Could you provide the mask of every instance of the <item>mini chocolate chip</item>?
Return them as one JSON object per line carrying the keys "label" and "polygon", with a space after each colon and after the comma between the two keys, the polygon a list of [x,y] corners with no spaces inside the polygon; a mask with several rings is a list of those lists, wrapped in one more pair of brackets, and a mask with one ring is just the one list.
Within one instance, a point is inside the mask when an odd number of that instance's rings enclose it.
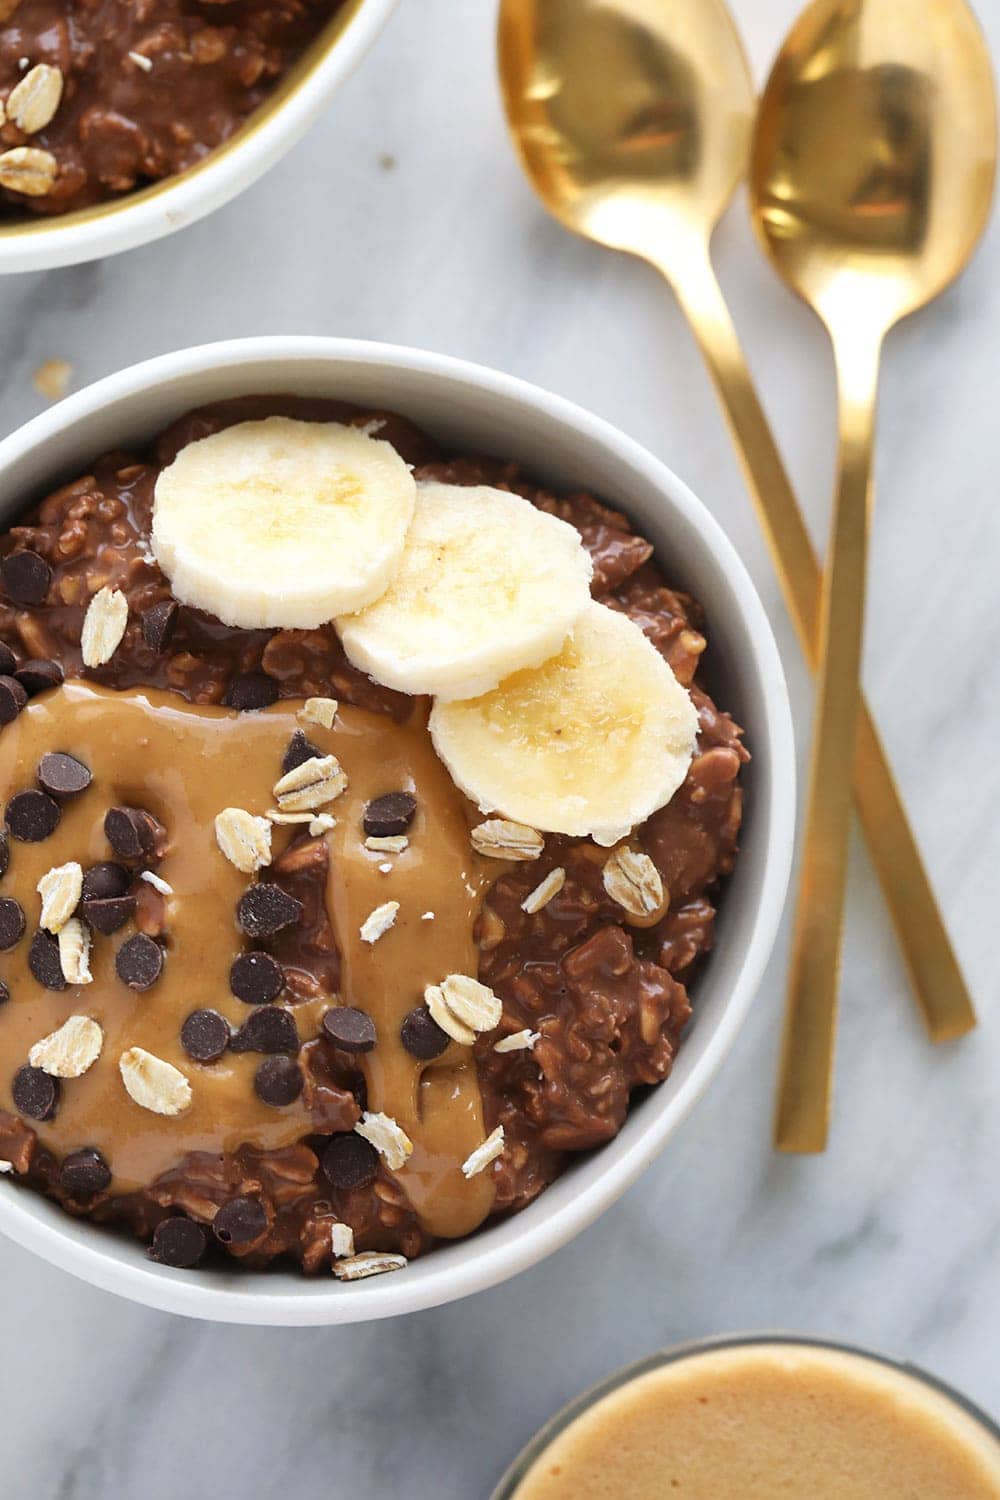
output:
{"label": "mini chocolate chip", "polygon": [[10,553],[0,564],[0,576],[8,597],[17,604],[29,606],[42,604],[45,600],[51,579],[51,569],[41,556],[29,549]]}
{"label": "mini chocolate chip", "polygon": [[303,910],[302,902],[287,894],[279,885],[263,882],[249,887],[239,901],[237,907],[237,920],[244,933],[253,938],[269,938],[300,920]]}
{"label": "mini chocolate chip", "polygon": [[150,1259],[166,1266],[184,1269],[194,1267],[204,1255],[208,1241],[204,1229],[192,1220],[181,1216],[174,1216],[162,1220],[155,1228],[148,1254]]}
{"label": "mini chocolate chip", "polygon": [[238,1245],[248,1243],[260,1237],[267,1228],[267,1219],[265,1211],[259,1200],[248,1197],[240,1197],[231,1200],[220,1208],[216,1214],[212,1227],[217,1238],[224,1244]]}
{"label": "mini chocolate chip", "polygon": [[110,935],[119,930],[133,916],[136,909],[136,898],[133,894],[120,897],[85,899],[80,904],[80,913],[93,928],[104,935]]}
{"label": "mini chocolate chip", "polygon": [[16,678],[6,675],[0,675],[0,724],[7,724],[13,721],[23,709],[27,701],[27,693],[24,687]]}
{"label": "mini chocolate chip", "polygon": [[233,1052],[296,1053],[299,1047],[299,1037],[294,1019],[286,1009],[268,1005],[253,1011],[233,1038],[231,1044]]}
{"label": "mini chocolate chip", "polygon": [[202,1063],[214,1062],[224,1053],[229,1045],[231,1034],[229,1024],[222,1015],[211,1009],[201,1009],[191,1013],[184,1022],[180,1034],[182,1044],[190,1057]]}
{"label": "mini chocolate chip", "polygon": [[353,1132],[335,1135],[324,1149],[321,1159],[321,1169],[332,1187],[342,1190],[356,1189],[369,1185],[375,1180],[378,1170],[378,1154],[374,1147],[362,1137]]}
{"label": "mini chocolate chip", "polygon": [[323,752],[311,742],[307,738],[301,730],[297,730],[293,735],[283,757],[282,764],[282,773],[286,774],[313,757],[321,757]]}
{"label": "mini chocolate chip", "polygon": [[0,675],[13,676],[17,668],[17,663],[14,653],[6,643],[0,642]]}
{"label": "mini chocolate chip", "polygon": [[246,1004],[258,1005],[272,1002],[278,998],[284,987],[284,972],[280,963],[269,954],[261,952],[249,952],[238,955],[231,966],[229,978],[230,989],[235,996]]}
{"label": "mini chocolate chip", "polygon": [[57,939],[43,929],[38,929],[33,936],[29,950],[28,961],[29,969],[36,980],[46,988],[53,991],[61,991],[67,989],[67,983],[62,970]]}
{"label": "mini chocolate chip", "polygon": [[403,1046],[410,1055],[424,1061],[431,1060],[441,1055],[449,1044],[450,1039],[446,1032],[436,1023],[426,1006],[419,1006],[409,1012],[402,1022],[400,1035]]}
{"label": "mini chocolate chip", "polygon": [[5,952],[13,948],[23,936],[26,924],[25,914],[19,902],[12,898],[4,897],[0,899],[0,950]]}
{"label": "mini chocolate chip", "polygon": [[161,975],[164,962],[163,950],[154,939],[143,933],[137,933],[123,943],[116,954],[115,967],[119,978],[133,990],[143,991],[151,987]]}
{"label": "mini chocolate chip", "polygon": [[10,991],[8,985],[2,980],[0,980],[0,1006],[7,1003],[10,998]]}
{"label": "mini chocolate chip", "polygon": [[392,792],[378,797],[367,804],[363,816],[363,827],[366,835],[374,837],[387,837],[405,834],[410,825],[416,812],[416,798],[409,792]]}
{"label": "mini chocolate chip", "polygon": [[60,686],[64,679],[63,669],[58,662],[48,659],[29,659],[22,663],[13,675],[30,697],[42,692]]}
{"label": "mini chocolate chip", "polygon": [[43,790],[58,798],[72,797],[86,790],[91,783],[92,775],[88,767],[71,755],[63,752],[49,752],[42,757],[37,772],[37,779]]}
{"label": "mini chocolate chip", "polygon": [[110,1168],[100,1153],[95,1148],[84,1148],[65,1156],[60,1169],[60,1183],[65,1191],[77,1198],[92,1196],[107,1189],[112,1179]]}
{"label": "mini chocolate chip", "polygon": [[14,1075],[11,1088],[14,1105],[20,1114],[39,1121],[51,1119],[55,1114],[59,1100],[60,1088],[58,1080],[40,1069],[24,1064]]}
{"label": "mini chocolate chip", "polygon": [[143,637],[146,645],[154,652],[161,653],[167,649],[173,637],[179,617],[179,607],[175,601],[167,599],[142,612],[140,620]]}
{"label": "mini chocolate chip", "polygon": [[155,819],[143,809],[120,806],[110,808],[104,819],[104,832],[113,850],[121,859],[138,860],[154,851],[157,825]]}
{"label": "mini chocolate chip", "polygon": [[301,1094],[304,1084],[304,1077],[301,1069],[295,1061],[285,1056],[271,1056],[260,1064],[254,1077],[254,1087],[257,1094],[264,1103],[276,1107],[285,1106],[294,1102]]}
{"label": "mini chocolate chip", "polygon": [[239,675],[233,678],[222,701],[227,706],[243,711],[262,709],[276,702],[279,697],[279,686],[275,680],[263,672],[252,672]]}
{"label": "mini chocolate chip", "polygon": [[377,1038],[375,1024],[369,1015],[360,1009],[349,1007],[335,1007],[326,1011],[322,1022],[323,1032],[327,1039],[342,1050],[353,1053],[366,1053],[375,1046]]}
{"label": "mini chocolate chip", "polygon": [[83,872],[82,887],[82,899],[87,900],[101,900],[124,896],[132,883],[131,873],[118,863],[104,861],[91,866]]}
{"label": "mini chocolate chip", "polygon": [[6,873],[9,863],[9,839],[6,829],[0,829],[0,878]]}
{"label": "mini chocolate chip", "polygon": [[6,824],[12,836],[24,842],[38,842],[47,838],[53,833],[61,818],[60,805],[46,793],[39,790],[29,790],[15,794],[6,806]]}

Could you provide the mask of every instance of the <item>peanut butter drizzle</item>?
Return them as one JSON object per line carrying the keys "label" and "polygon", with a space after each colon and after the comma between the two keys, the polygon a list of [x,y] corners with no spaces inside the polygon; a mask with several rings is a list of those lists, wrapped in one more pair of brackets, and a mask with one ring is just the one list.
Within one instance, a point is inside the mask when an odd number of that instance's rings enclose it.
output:
{"label": "peanut butter drizzle", "polygon": [[[86,1145],[100,1149],[112,1170],[116,1194],[141,1189],[191,1151],[230,1152],[245,1144],[275,1150],[313,1132],[303,1100],[282,1108],[266,1106],[252,1088],[261,1055],[227,1053],[215,1064],[201,1065],[189,1058],[179,1041],[182,1022],[193,1009],[213,1007],[238,1028],[252,1011],[229,991],[228,972],[234,955],[248,945],[235,924],[235,905],[250,881],[220,854],[214,834],[214,816],[227,805],[262,814],[275,803],[271,792],[292,732],[301,727],[320,751],[336,754],[348,776],[348,789],[328,808],[338,823],[326,836],[330,853],[327,905],[342,959],[342,1003],[358,1005],[375,1020],[379,1043],[361,1059],[368,1085],[368,1109],[391,1115],[413,1140],[414,1152],[397,1177],[426,1230],[444,1238],[467,1234],[486,1217],[494,1199],[489,1172],[465,1181],[460,1165],[486,1135],[475,1065],[469,1049],[454,1045],[430,1066],[409,1057],[399,1040],[400,1021],[422,998],[423,987],[453,972],[477,974],[473,927],[483,894],[498,872],[471,850],[465,803],[434,753],[422,719],[400,725],[387,717],[345,705],[331,730],[297,721],[295,699],[254,714],[191,704],[155,689],[115,693],[73,681],[34,700],[0,736],[0,789],[4,798],[35,784],[35,769],[46,750],[64,750],[90,766],[94,781],[85,793],[66,802],[55,834],[36,844],[13,841],[2,893],[18,898],[28,916],[25,937],[0,962],[12,998],[0,1014],[0,1106],[15,1113],[9,1084],[33,1044],[75,1014],[91,1015],[105,1031],[102,1056],[82,1078],[62,1081],[60,1105],[53,1121],[31,1122],[43,1144],[60,1156]],[[174,890],[166,899],[166,962],[160,979],[147,992],[135,993],[117,978],[113,956],[133,930],[131,922],[111,937],[93,934],[92,984],[48,992],[32,977],[26,960],[41,904],[34,887],[45,872],[72,859],[86,866],[113,856],[103,833],[104,814],[116,803],[146,808],[166,826],[170,846],[156,871]],[[134,1044],[181,1069],[192,1085],[192,1104],[177,1117],[162,1117],[135,1105],[122,1086],[117,1059]],[[419,804],[406,852],[394,855],[366,850],[361,818],[365,801],[390,790],[412,790]],[[401,903],[394,927],[371,946],[360,939],[360,926],[374,908],[391,899]],[[291,1007],[303,1042],[316,1036],[330,997]],[[275,826],[271,850],[276,857],[299,830]]]}

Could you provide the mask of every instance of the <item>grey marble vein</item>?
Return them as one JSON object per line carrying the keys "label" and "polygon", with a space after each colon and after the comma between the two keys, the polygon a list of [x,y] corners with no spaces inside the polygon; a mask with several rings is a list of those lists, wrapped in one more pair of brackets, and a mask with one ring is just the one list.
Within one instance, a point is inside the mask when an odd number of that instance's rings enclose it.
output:
{"label": "grey marble vein", "polygon": [[[179,1493],[281,1500],[288,1494],[482,1500],[509,1458],[542,1420],[583,1385],[664,1342],[753,1326],[810,1329],[870,1343],[922,1362],[990,1407],[1000,1407],[1000,1206],[997,1189],[1000,944],[996,941],[1000,856],[1000,737],[996,393],[1000,386],[1000,235],[995,225],[965,281],[891,339],[884,385],[867,681],[957,943],[983,1010],[982,1030],[968,1042],[932,1050],[920,1030],[864,849],[854,850],[834,1133],[823,1160],[776,1159],[768,1146],[786,931],[748,1024],[719,1080],[664,1156],[614,1210],[549,1262],[476,1299],[388,1324],[321,1331],[224,1328],[172,1319],[101,1294],[0,1241],[0,1488],[5,1500],[172,1500]],[[570,238],[539,212],[506,145],[492,73],[493,6],[462,0],[404,0],[382,41],[308,139],[238,202],[181,235],[100,265],[0,281],[0,432],[40,410],[30,375],[45,358],[68,358],[79,384],[178,345],[259,332],[336,333],[418,344],[501,366],[579,400],[620,425],[671,463],[703,497],[735,540],[765,600],[785,657],[798,723],[808,723],[809,686],[704,370],[675,306],[650,270]],[[739,205],[717,236],[717,264],[816,538],[826,526],[834,447],[832,367],[822,331],[762,264]],[[738,0],[737,12],[761,72],[799,0]],[[1000,0],[979,0],[994,47],[1000,46]]]}

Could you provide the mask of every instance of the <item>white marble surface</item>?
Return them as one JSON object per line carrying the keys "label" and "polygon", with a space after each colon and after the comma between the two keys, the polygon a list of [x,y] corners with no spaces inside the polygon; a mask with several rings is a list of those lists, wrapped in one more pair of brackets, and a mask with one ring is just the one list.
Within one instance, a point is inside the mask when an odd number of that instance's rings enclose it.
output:
{"label": "white marble surface", "polygon": [[[1000,794],[997,576],[1000,554],[995,455],[1000,239],[996,225],[967,278],[891,341],[884,388],[868,682],[984,1019],[978,1034],[951,1048],[931,1049],[917,1021],[870,869],[859,850],[853,870],[835,1130],[825,1158],[778,1160],[768,1143],[785,946],[782,941],[746,1032],[716,1085],[663,1158],[613,1212],[552,1260],[487,1295],[393,1323],[322,1332],[200,1326],[135,1307],[78,1283],[6,1242],[0,1243],[0,1486],[6,1499],[167,1500],[179,1493],[284,1498],[288,1493],[478,1500],[538,1423],[586,1383],[661,1344],[710,1332],[774,1326],[839,1334],[909,1356],[1000,1408],[998,1124]],[[674,305],[650,271],[574,240],[545,218],[520,178],[503,133],[492,69],[493,5],[483,0],[404,0],[382,41],[311,136],[268,178],[212,219],[163,243],[99,265],[0,282],[0,428],[6,431],[39,409],[30,374],[47,357],[70,359],[79,384],[178,345],[259,332],[337,333],[423,345],[507,368],[595,408],[667,459],[709,503],[740,548],[768,606],[785,656],[800,727],[808,723],[809,689],[708,383]],[[720,271],[799,491],[817,529],[825,524],[832,461],[831,372],[823,336],[760,260],[739,205],[718,237]],[[797,7],[796,0],[738,0],[738,15],[761,71]],[[1000,46],[1000,0],[980,0],[982,17]]]}

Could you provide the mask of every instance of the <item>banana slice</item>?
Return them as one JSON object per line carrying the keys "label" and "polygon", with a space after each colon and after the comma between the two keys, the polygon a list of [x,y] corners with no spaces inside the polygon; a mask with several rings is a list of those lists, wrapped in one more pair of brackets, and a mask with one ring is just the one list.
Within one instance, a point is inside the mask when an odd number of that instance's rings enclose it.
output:
{"label": "banana slice", "polygon": [[384,685],[412,694],[433,694],[442,699],[466,698],[488,691],[515,670],[538,665],[559,650],[576,618],[588,602],[592,565],[575,528],[543,512],[518,496],[486,486],[460,486],[429,482],[418,485],[414,517],[399,568],[381,599],[364,611],[336,623],[350,661]]}
{"label": "banana slice", "polygon": [[238,424],[185,446],[156,482],[152,531],[152,547],[177,599],[206,610],[230,626],[312,628],[372,602],[384,591],[399,561],[413,510],[416,487],[409,468],[391,445],[350,426],[273,417]]}
{"label": "banana slice", "polygon": [[540,667],[517,672],[488,694],[467,701],[434,703],[429,726],[436,750],[458,786],[481,808],[540,830],[593,838],[598,844],[612,845],[670,800],[685,778],[695,745],[697,714],[689,695],[637,625],[626,616],[597,603],[588,604],[560,653]]}

